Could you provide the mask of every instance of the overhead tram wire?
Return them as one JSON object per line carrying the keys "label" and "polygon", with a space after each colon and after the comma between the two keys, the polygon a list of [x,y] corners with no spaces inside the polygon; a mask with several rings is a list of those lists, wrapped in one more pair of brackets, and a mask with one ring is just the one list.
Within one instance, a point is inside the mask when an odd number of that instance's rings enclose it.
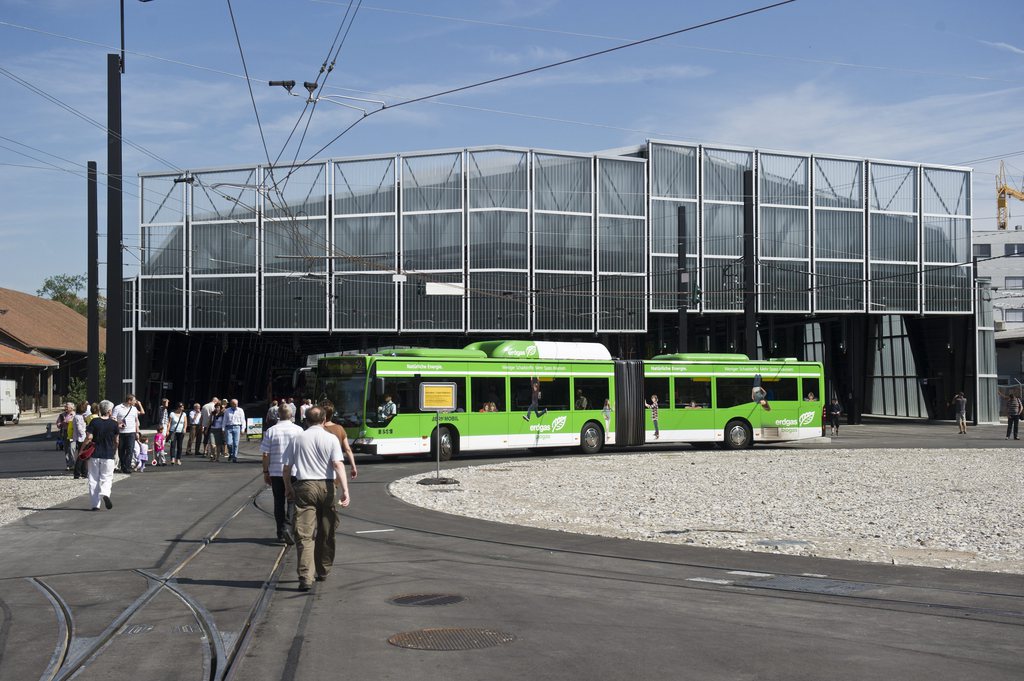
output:
{"label": "overhead tram wire", "polygon": [[[307,99],[306,104],[296,123],[296,128],[302,119],[302,115],[309,109],[309,114],[302,134],[297,145],[292,161],[292,167],[296,165],[303,144],[310,127],[321,94],[336,64],[342,48],[346,41],[359,9],[362,4],[362,0],[358,1],[353,11],[353,0],[349,0],[348,6],[329,49],[314,82],[317,86],[315,92],[311,91]],[[286,175],[279,193],[282,203],[286,203],[283,194],[287,186],[290,175]],[[291,137],[287,139],[282,147],[281,153],[283,154]],[[324,79],[323,83],[319,82],[322,75]],[[312,109],[308,108],[312,99]]]}
{"label": "overhead tram wire", "polygon": [[319,149],[307,159],[306,164],[336,142],[360,122],[373,115],[384,111],[504,81],[601,56],[656,41],[763,12],[796,2],[796,0],[782,0],[778,2],[661,34],[628,43],[516,72],[457,87],[451,88],[430,94],[408,99],[365,113]]}
{"label": "overhead tram wire", "polygon": [[[0,74],[8,78],[18,84],[104,132],[108,132],[107,126],[99,122],[82,112],[13,73],[0,65]],[[173,163],[144,147],[126,138],[122,135],[118,136],[114,138],[128,145],[156,161],[179,172],[185,172]]]}
{"label": "overhead tram wire", "polygon": [[[765,53],[690,45],[679,45],[680,49],[747,56],[759,59],[774,59],[804,63],[883,71],[889,71],[919,75],[1012,83],[1017,84],[1019,80],[997,78],[989,76],[937,72],[881,65],[875,65]],[[625,43],[634,39],[624,37],[585,33],[459,17],[432,14],[392,8],[365,6],[365,10],[486,26],[580,38],[586,38]],[[332,0],[309,0],[320,4],[343,4]]]}
{"label": "overhead tram wire", "polygon": [[[624,127],[607,124],[561,118],[483,107],[437,101],[428,103],[436,105],[537,120],[542,120],[562,124],[601,128],[648,135],[675,138],[681,142],[685,142],[688,136],[672,131],[662,131]],[[126,54],[199,70],[238,79],[246,79],[245,75],[143,52],[126,49]],[[119,49],[119,47],[0,20],[0,25],[91,46],[100,47],[107,51]],[[1024,150],[1017,151],[960,162],[953,165],[965,165],[1020,156],[1024,155]],[[338,90],[380,97],[388,97],[389,93],[376,91],[333,86],[328,89]],[[842,62],[833,62],[824,61],[826,65],[846,66],[857,68],[882,68],[865,65]],[[966,78],[980,80],[987,77],[969,74],[942,74],[934,73],[934,75]],[[418,13],[363,6],[368,9],[418,15]],[[758,58],[767,58],[790,59],[782,55],[758,54]],[[724,50],[715,48],[718,52],[755,55],[752,53]],[[604,38],[625,41],[625,39],[579,34],[582,37]],[[437,17],[447,19],[471,22],[477,21],[452,17]],[[511,25],[495,24],[515,28],[529,28]],[[254,82],[265,82],[265,79],[250,79]],[[534,30],[547,32],[547,29],[531,28]],[[578,35],[570,32],[554,31],[571,35]],[[724,146],[730,143],[721,142]],[[695,140],[691,144],[699,144]],[[430,17],[436,15],[422,15]]]}
{"label": "overhead tram wire", "polygon": [[362,116],[351,123],[330,141],[319,149],[301,164],[293,166],[282,180],[286,182],[298,169],[304,166],[361,122],[370,116],[385,110],[433,99],[439,97],[531,74],[652,42],[762,12],[792,3],[797,0],[781,0],[783,1],[735,14],[621,45],[505,75],[463,86],[448,89],[432,94],[404,100],[369,112],[364,112]]}
{"label": "overhead tram wire", "polygon": [[245,77],[260,135],[268,164],[271,163],[270,155],[252,88],[252,80],[250,79],[237,25],[232,7],[231,0],[226,0],[227,7],[229,11],[229,15],[236,40]]}
{"label": "overhead tram wire", "polygon": [[[244,50],[242,46],[239,33],[230,0],[226,0],[244,72],[247,85],[260,134],[269,168],[273,171],[274,163],[270,158],[269,148],[268,148],[259,115],[252,88],[252,84],[253,80],[249,77],[244,54]],[[277,194],[280,201],[280,206],[275,205],[273,200],[268,194],[264,193],[264,197],[271,202],[271,205],[283,211],[291,224],[291,229],[296,241],[301,241],[302,237],[297,224],[297,216],[293,215],[290,207],[284,196],[284,189],[287,185],[287,182],[297,169],[297,167],[293,167],[286,175],[283,179],[283,183],[274,177],[272,188]],[[333,51],[336,59],[335,45],[338,43],[338,37],[341,33],[342,29],[345,25],[345,18],[349,17],[349,12],[346,12],[328,52],[327,58],[331,57]],[[307,105],[301,114],[288,139],[290,139],[305,112],[309,108],[307,99]],[[314,101],[314,107],[310,112],[307,121],[307,130],[316,106]],[[284,153],[286,145],[278,156],[280,160],[280,155]],[[336,50],[340,53],[340,44]],[[316,80],[319,82],[319,73]],[[298,157],[298,150],[296,154],[296,160]],[[345,36],[349,33],[346,29]],[[351,22],[349,22],[349,29],[351,26]],[[333,62],[330,67],[333,69]],[[303,138],[306,136],[304,131]],[[354,12],[352,16],[354,20]],[[311,98],[313,93],[310,93]]]}
{"label": "overhead tram wire", "polygon": [[[424,101],[433,97],[441,96],[444,94],[451,94],[449,93],[465,90],[474,87],[495,82],[534,72],[574,61],[578,61],[586,58],[590,56],[595,56],[627,47],[631,46],[633,45],[623,45],[596,53],[590,55],[586,55],[561,62],[531,69],[517,74],[513,74],[499,78],[486,81],[481,83],[448,90],[444,92],[417,98],[398,103],[385,108],[395,108],[395,107],[420,101]],[[690,30],[715,23],[719,23],[723,21],[759,11],[766,9],[772,8],[779,5],[788,4],[788,2],[782,2],[784,3],[779,3],[755,10],[730,17],[728,17],[697,26],[684,29],[660,36],[656,36],[637,43],[635,44],[639,44],[642,42],[649,42],[669,35],[673,35]],[[105,129],[95,121],[80,113],[64,104],[55,98],[52,98],[42,91],[27,84],[16,77],[12,78],[41,95],[49,99],[55,103],[67,109],[76,115],[82,117],[92,124]],[[143,148],[130,142],[128,143],[158,161],[172,167],[175,167],[175,165],[159,157],[154,155]],[[942,267],[932,268],[933,269],[942,269],[950,267],[955,267],[961,265],[947,265]],[[898,277],[910,275],[912,273],[902,273],[894,276]],[[342,136],[340,135],[326,145],[328,146]],[[13,75],[3,69],[4,75],[13,76]],[[246,73],[245,77],[248,83],[252,82]],[[352,127],[354,127],[354,123],[353,126],[349,126],[342,134]],[[285,179],[295,172],[293,170]],[[216,192],[222,196],[226,196],[218,191]],[[369,113],[377,113],[379,110]],[[1020,154],[1024,154],[1024,151],[1021,151]],[[980,160],[990,160],[988,159],[977,159]],[[236,39],[237,37],[237,27],[236,29]],[[790,3],[795,0],[789,0]],[[371,114],[365,114],[364,117]],[[1005,155],[1000,155],[1001,157],[1005,157]],[[353,256],[354,258],[358,258],[358,256]],[[316,154],[320,154],[319,150]],[[819,287],[811,287],[815,289]],[[230,0],[228,0],[229,4],[230,7]],[[250,95],[251,91],[251,85],[250,86]],[[358,123],[360,119],[355,122]],[[1015,152],[1016,155],[1019,152]],[[992,158],[998,158],[997,156]]]}

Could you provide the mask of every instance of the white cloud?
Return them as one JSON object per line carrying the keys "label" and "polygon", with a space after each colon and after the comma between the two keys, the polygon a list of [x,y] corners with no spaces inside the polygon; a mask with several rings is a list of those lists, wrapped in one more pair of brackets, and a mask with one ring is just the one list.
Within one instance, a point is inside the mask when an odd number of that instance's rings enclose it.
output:
{"label": "white cloud", "polygon": [[980,43],[1000,50],[1006,51],[1020,55],[1024,55],[1024,49],[1002,42],[991,42],[981,40]]}
{"label": "white cloud", "polygon": [[999,141],[1019,132],[1019,107],[1015,101],[1020,96],[1021,88],[975,94],[943,94],[892,103],[879,103],[814,83],[805,83],[789,90],[718,108],[700,128],[708,132],[703,137],[718,141],[759,147],[954,164],[986,154],[977,151],[999,146]]}
{"label": "white cloud", "polygon": [[569,52],[560,49],[537,46],[531,46],[523,51],[504,51],[492,48],[487,55],[488,61],[507,66],[538,65],[566,60],[572,56]]}

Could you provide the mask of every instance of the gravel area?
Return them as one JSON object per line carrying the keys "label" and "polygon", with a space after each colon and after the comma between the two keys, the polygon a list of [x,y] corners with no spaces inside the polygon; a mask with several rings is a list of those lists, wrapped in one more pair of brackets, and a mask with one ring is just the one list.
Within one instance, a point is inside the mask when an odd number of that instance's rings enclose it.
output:
{"label": "gravel area", "polygon": [[938,450],[912,449],[812,450],[759,450],[738,452],[686,451],[527,460],[467,467],[449,464],[441,474],[458,479],[460,485],[422,486],[415,482],[434,473],[402,479],[390,485],[391,494],[412,504],[447,513],[524,526],[620,538],[731,549],[972,570],[1024,573],[1024,449]]}
{"label": "gravel area", "polygon": [[[76,497],[88,494],[87,479],[75,480],[69,472],[53,475],[9,478],[0,478],[0,526],[6,525],[34,512],[64,503]],[[112,495],[116,493],[116,483],[128,476],[114,474],[115,487]],[[86,498],[83,502],[83,508],[88,508],[90,502]]]}

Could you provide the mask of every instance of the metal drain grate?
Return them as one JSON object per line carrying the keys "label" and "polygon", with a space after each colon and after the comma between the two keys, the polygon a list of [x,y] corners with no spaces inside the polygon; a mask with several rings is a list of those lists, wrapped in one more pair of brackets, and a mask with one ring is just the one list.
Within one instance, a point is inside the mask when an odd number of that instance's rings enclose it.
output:
{"label": "metal drain grate", "polygon": [[486,629],[470,628],[432,628],[400,633],[394,635],[388,638],[388,643],[395,646],[410,649],[432,651],[451,651],[481,649],[510,643],[515,640],[515,636],[508,633]]}
{"label": "metal drain grate", "polygon": [[411,594],[393,597],[390,601],[393,604],[403,606],[441,606],[454,604],[462,602],[466,599],[462,596],[451,594]]}
{"label": "metal drain grate", "polygon": [[813,578],[783,576],[757,580],[749,580],[736,583],[739,586],[831,595],[847,595],[871,589],[874,585],[848,581]]}

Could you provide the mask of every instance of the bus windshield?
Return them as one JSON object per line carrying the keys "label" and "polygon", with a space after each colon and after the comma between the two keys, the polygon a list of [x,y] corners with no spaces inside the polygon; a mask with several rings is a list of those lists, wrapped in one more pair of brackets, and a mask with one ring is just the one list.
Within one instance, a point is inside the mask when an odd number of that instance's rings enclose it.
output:
{"label": "bus windshield", "polygon": [[335,406],[334,421],[346,427],[357,427],[362,425],[363,419],[362,411],[366,386],[366,357],[353,357],[343,356],[320,359],[318,367],[317,380],[319,387],[318,394],[320,398],[330,400]]}

